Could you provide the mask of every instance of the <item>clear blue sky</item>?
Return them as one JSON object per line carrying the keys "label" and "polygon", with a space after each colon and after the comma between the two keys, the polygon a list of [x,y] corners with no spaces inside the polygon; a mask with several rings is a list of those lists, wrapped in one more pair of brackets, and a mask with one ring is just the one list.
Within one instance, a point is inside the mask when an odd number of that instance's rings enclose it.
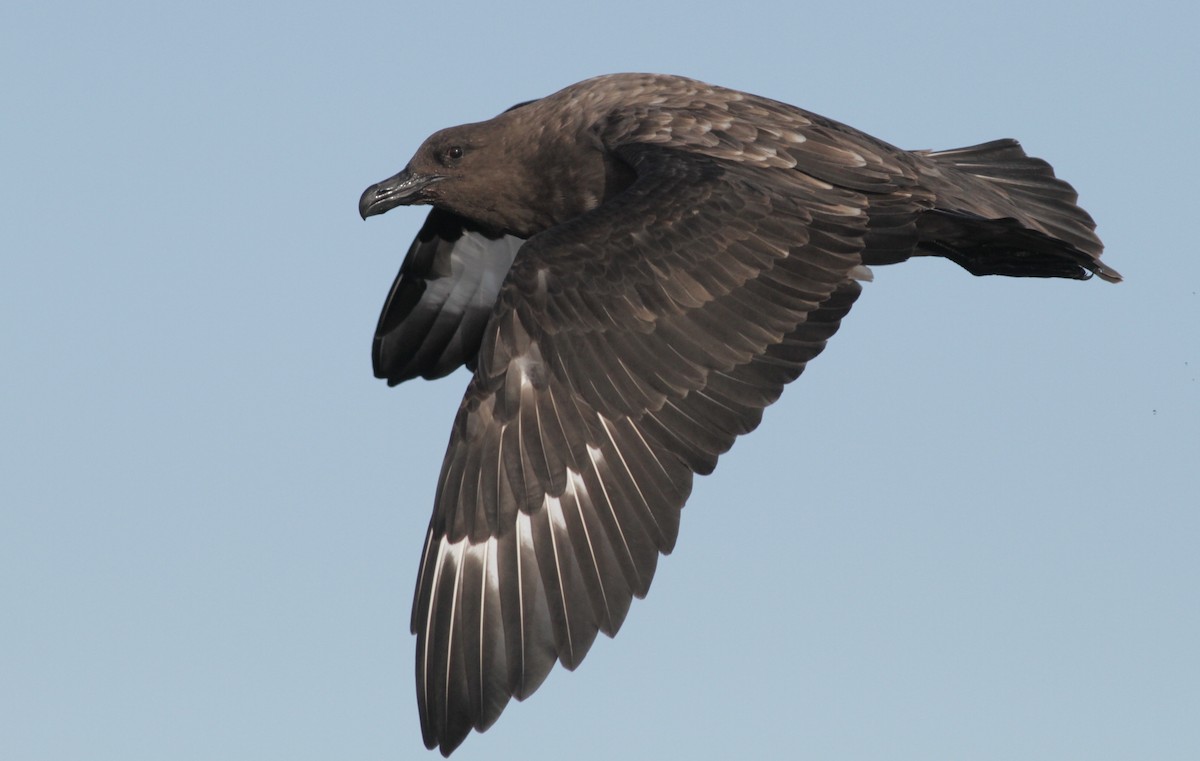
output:
{"label": "clear blue sky", "polygon": [[362,189],[398,170],[429,131],[481,118],[593,74],[635,70],[680,73],[799,104],[910,148],[944,148],[1015,136],[1079,188],[1125,284],[976,279],[948,263],[918,262],[880,270],[829,349],[694,491],[678,544],[615,640],[600,639],[577,673],[555,672],[539,692],[461,747],[455,759],[771,758],[920,760],[1198,759],[1200,748],[1200,254],[1195,243],[1200,12],[1187,3],[1005,3],[987,8],[958,2],[658,4],[615,0],[582,12],[569,4],[367,2],[324,7],[306,3],[8,3],[0,13],[0,391],[0,757],[17,761],[425,759],[414,703],[410,597],[443,449],[467,375],[391,389],[372,378],[368,347],[379,308],[423,212],[401,209],[363,224],[355,210]]}

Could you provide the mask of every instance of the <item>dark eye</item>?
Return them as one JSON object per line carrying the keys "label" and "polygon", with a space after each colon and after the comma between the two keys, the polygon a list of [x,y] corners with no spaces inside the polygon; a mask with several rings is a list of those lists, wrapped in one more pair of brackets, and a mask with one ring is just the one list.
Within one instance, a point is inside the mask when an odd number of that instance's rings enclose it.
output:
{"label": "dark eye", "polygon": [[451,146],[444,150],[443,155],[445,162],[449,163],[454,162],[462,158],[464,152],[462,148],[456,145],[457,146]]}

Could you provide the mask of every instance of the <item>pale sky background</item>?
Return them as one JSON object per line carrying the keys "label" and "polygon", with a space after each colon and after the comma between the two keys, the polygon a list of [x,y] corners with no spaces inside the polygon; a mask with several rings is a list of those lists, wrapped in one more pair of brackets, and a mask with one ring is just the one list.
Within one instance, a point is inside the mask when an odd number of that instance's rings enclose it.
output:
{"label": "pale sky background", "polygon": [[1077,187],[1126,283],[976,279],[946,261],[882,267],[828,349],[709,477],[698,479],[677,546],[615,640],[600,639],[574,675],[558,669],[528,702],[512,704],[490,732],[469,737],[454,759],[847,759],[1012,761],[1200,758],[1200,259],[1196,247],[1200,12],[1195,3],[911,2],[650,3],[615,0],[580,11],[571,3],[76,3],[11,1],[0,14],[0,757],[11,761],[425,760],[414,699],[409,603],[440,461],[467,374],[389,389],[371,376],[369,345],[380,305],[424,211],[399,209],[363,224],[355,209],[362,189],[398,170],[430,131],[492,114],[594,74],[640,70],[683,74],[798,104],[909,148],[947,148],[1013,136]]}

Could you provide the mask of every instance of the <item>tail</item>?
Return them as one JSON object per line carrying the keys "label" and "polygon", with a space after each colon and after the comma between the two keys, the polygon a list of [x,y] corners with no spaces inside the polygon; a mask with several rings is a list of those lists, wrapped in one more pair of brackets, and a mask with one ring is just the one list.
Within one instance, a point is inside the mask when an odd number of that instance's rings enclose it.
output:
{"label": "tail", "polygon": [[1006,139],[963,148],[932,152],[916,152],[934,165],[926,169],[929,186],[938,194],[934,209],[923,215],[918,225],[919,249],[924,253],[948,258],[974,274],[1087,279],[1094,274],[1109,282],[1119,282],[1122,276],[1099,260],[1104,246],[1095,233],[1095,223],[1088,213],[1077,205],[1077,192],[1067,183],[1057,178],[1048,162],[1027,156],[1016,140]]}

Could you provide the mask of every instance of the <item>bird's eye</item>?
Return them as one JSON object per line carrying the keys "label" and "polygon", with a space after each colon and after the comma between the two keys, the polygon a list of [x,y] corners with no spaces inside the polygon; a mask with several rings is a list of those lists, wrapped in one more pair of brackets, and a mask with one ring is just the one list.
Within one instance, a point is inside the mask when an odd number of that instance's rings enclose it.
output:
{"label": "bird's eye", "polygon": [[455,145],[444,150],[443,156],[446,163],[454,162],[462,158],[464,151],[460,146]]}

